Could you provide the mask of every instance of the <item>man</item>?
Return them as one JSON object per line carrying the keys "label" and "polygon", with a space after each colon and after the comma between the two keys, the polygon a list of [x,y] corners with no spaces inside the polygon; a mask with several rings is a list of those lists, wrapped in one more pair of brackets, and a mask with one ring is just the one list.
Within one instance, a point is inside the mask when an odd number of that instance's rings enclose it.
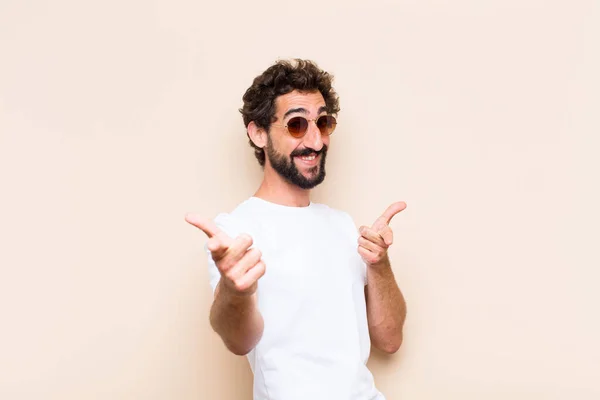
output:
{"label": "man", "polygon": [[259,163],[264,169],[264,178],[256,193],[229,214],[219,214],[213,222],[188,213],[186,220],[203,231],[209,238],[207,245],[210,280],[215,295],[210,314],[210,323],[229,350],[238,355],[247,355],[254,375],[254,400],[380,400],[385,398],[374,386],[373,378],[366,366],[371,344],[388,353],[396,352],[402,341],[402,329],[406,313],[405,301],[395,281],[387,253],[393,237],[389,224],[392,217],[407,206],[402,202],[392,204],[371,227],[364,226],[357,232],[353,220],[347,213],[310,201],[310,190],[324,181],[326,157],[339,109],[338,97],[331,84],[333,77],[320,69],[310,60],[278,61],[256,78],[243,97],[244,104],[241,110],[249,139]]}

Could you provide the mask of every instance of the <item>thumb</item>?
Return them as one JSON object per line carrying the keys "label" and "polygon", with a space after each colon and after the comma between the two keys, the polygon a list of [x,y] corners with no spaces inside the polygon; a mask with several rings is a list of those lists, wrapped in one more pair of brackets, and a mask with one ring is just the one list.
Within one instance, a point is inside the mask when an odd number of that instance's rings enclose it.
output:
{"label": "thumb", "polygon": [[188,213],[184,218],[187,222],[203,231],[208,237],[207,248],[211,253],[214,260],[217,261],[223,257],[232,243],[232,239],[224,232],[218,228],[216,224],[212,220],[200,218],[198,215]]}
{"label": "thumb", "polygon": [[221,231],[212,220],[202,218],[195,214],[187,213],[185,217],[186,222],[198,228],[204,232],[209,238],[219,235],[222,233]]}
{"label": "thumb", "polygon": [[230,244],[223,238],[215,236],[209,239],[207,243],[207,248],[211,253],[212,258],[216,262],[223,258],[229,248]]}
{"label": "thumb", "polygon": [[405,202],[395,202],[387,208],[383,214],[376,220],[372,227],[375,231],[379,232],[387,226],[388,226],[394,216],[405,209],[407,206]]}

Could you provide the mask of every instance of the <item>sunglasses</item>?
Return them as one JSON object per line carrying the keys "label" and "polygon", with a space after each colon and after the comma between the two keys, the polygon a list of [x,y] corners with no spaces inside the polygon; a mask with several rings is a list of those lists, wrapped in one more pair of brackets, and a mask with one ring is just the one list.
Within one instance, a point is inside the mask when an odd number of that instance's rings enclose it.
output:
{"label": "sunglasses", "polygon": [[332,134],[336,127],[337,122],[335,117],[328,115],[323,115],[315,119],[310,119],[300,116],[296,116],[289,119],[286,125],[270,124],[276,126],[281,126],[287,128],[288,132],[295,138],[300,138],[304,136],[308,129],[310,121],[314,121],[321,134],[327,136]]}

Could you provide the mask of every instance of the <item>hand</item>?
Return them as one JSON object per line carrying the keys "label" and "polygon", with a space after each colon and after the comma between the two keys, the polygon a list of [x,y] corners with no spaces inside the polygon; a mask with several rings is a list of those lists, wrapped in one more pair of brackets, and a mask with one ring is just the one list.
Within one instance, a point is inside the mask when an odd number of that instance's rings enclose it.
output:
{"label": "hand", "polygon": [[387,260],[388,260],[387,249],[393,242],[393,232],[389,226],[391,219],[397,214],[406,208],[406,203],[402,202],[396,202],[389,206],[385,212],[379,217],[371,227],[361,226],[359,230],[361,235],[358,240],[358,251],[361,256],[367,265],[378,265]]}
{"label": "hand", "polygon": [[258,279],[264,275],[265,271],[265,265],[261,258],[262,254],[257,248],[249,249],[253,242],[252,238],[248,234],[243,234],[234,239],[231,238],[223,232],[210,220],[202,219],[193,214],[188,214],[185,218],[187,222],[203,231],[209,238],[207,246],[216,265],[222,277],[221,283],[223,287],[238,295],[250,295],[256,292]]}

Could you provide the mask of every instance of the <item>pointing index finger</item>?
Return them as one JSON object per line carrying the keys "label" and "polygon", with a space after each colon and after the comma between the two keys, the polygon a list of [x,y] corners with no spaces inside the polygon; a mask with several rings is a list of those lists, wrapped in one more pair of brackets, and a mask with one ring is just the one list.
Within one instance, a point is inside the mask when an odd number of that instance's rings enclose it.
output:
{"label": "pointing index finger", "polygon": [[406,203],[401,201],[402,202],[396,202],[389,206],[382,215],[378,218],[373,226],[376,229],[382,229],[385,225],[389,225],[389,224],[394,216],[405,209],[407,207]]}
{"label": "pointing index finger", "polygon": [[208,219],[204,219],[195,214],[186,214],[185,219],[187,222],[203,231],[209,238],[216,236],[222,233],[221,231],[213,221]]}

